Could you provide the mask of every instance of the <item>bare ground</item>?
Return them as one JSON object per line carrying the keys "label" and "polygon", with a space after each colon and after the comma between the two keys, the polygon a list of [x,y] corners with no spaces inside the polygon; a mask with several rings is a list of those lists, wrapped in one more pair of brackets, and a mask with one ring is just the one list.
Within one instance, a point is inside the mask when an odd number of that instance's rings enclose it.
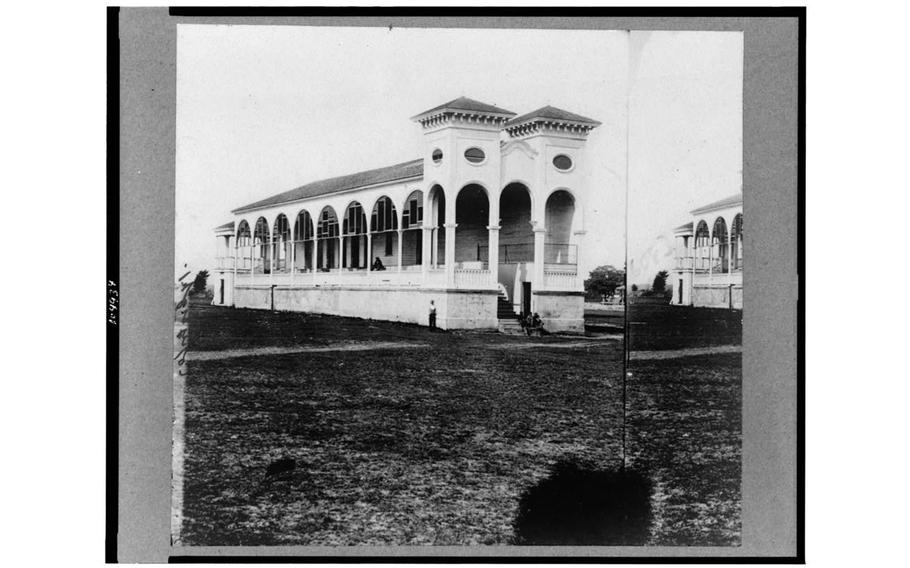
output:
{"label": "bare ground", "polygon": [[[195,545],[284,544],[534,544],[518,538],[528,494],[552,479],[559,464],[580,464],[597,472],[619,469],[622,420],[622,343],[615,336],[601,339],[560,337],[530,338],[481,333],[435,333],[419,326],[324,316],[230,309],[194,304],[191,310],[189,372],[186,384],[186,437],[183,544]],[[633,470],[643,473],[651,488],[644,544],[730,545],[739,542],[740,355],[714,354],[681,359],[636,361],[628,379],[628,457]],[[265,479],[266,465],[283,456],[293,457],[298,467],[286,475]],[[386,343],[389,349],[351,349]]]}

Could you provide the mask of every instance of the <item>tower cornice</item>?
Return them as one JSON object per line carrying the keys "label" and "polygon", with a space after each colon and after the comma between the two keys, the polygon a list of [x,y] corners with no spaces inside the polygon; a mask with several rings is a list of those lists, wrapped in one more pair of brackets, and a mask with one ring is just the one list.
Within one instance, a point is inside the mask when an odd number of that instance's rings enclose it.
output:
{"label": "tower cornice", "polygon": [[478,128],[488,130],[499,130],[517,113],[464,97],[460,97],[412,117],[413,121],[418,122],[426,130],[434,130],[449,126]]}

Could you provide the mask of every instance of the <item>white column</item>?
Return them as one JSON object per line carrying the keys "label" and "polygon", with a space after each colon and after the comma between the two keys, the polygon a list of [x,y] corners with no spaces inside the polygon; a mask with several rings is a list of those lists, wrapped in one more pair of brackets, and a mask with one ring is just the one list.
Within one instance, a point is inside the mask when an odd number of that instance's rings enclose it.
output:
{"label": "white column", "polygon": [[337,253],[339,257],[338,268],[344,268],[348,266],[348,253],[346,245],[346,236],[339,236],[339,249]]}
{"label": "white column", "polygon": [[693,305],[694,284],[696,271],[698,250],[697,241],[693,232],[693,236],[691,241],[692,253],[691,252],[692,259],[689,284],[687,290],[688,294],[687,305]]}
{"label": "white column", "polygon": [[239,248],[237,242],[236,235],[234,238],[233,271],[233,276],[231,284],[231,305],[234,306],[235,287],[236,285],[237,267]]}
{"label": "white column", "polygon": [[425,279],[430,267],[432,247],[432,227],[422,227],[421,230],[422,248],[421,253],[421,269],[424,279]]}
{"label": "white column", "polygon": [[366,251],[365,255],[366,261],[366,269],[369,271],[372,265],[373,258],[372,247],[372,233],[367,232],[366,235]]}
{"label": "white column", "polygon": [[451,288],[455,286],[455,235],[457,224],[453,222],[445,224],[446,233],[445,248],[445,272],[446,286]]}
{"label": "white column", "polygon": [[342,265],[341,258],[343,251],[343,237],[339,236],[338,239],[338,246],[335,253],[336,261],[336,266],[339,271]]}
{"label": "white column", "polygon": [[276,265],[275,260],[276,255],[274,250],[276,246],[274,242],[274,239],[270,239],[267,249],[269,256],[269,263],[270,271],[268,280],[270,285],[272,284]]}
{"label": "white column", "polygon": [[445,278],[447,287],[452,288],[455,286],[455,253],[456,237],[457,199],[454,198],[446,202],[445,221],[445,256],[444,260],[445,264]]}
{"label": "white column", "polygon": [[[708,274],[708,283],[709,289],[713,284],[713,270],[714,250],[714,246],[713,227],[709,235],[708,260],[709,260],[708,265],[709,269]],[[713,291],[708,293],[713,294]]]}
{"label": "white column", "polygon": [[397,231],[397,251],[398,267],[398,271],[401,272],[403,268],[402,253],[403,255],[403,231],[400,227]]}
{"label": "white column", "polygon": [[574,233],[576,237],[575,241],[576,251],[575,258],[576,262],[575,279],[574,287],[578,290],[583,290],[584,275],[579,273],[579,267],[583,266],[583,259],[582,254],[585,236],[587,232],[586,230],[579,230]]}
{"label": "white column", "polygon": [[491,283],[495,286],[498,282],[498,274],[499,256],[498,252],[499,238],[499,232],[501,228],[499,225],[487,225],[488,233],[488,266],[491,276]]}
{"label": "white column", "polygon": [[495,191],[489,197],[488,238],[488,267],[490,274],[490,284],[496,288],[498,281],[499,253],[499,232],[501,228],[500,221],[500,213],[499,209],[501,196],[501,192]]}
{"label": "white column", "polygon": [[292,283],[295,279],[296,263],[296,246],[297,242],[292,238],[291,242],[289,263],[290,276]]}
{"label": "white column", "polygon": [[534,290],[540,290],[545,289],[544,274],[544,257],[546,228],[538,224],[533,228],[534,236],[534,267],[533,282],[532,286]]}
{"label": "white column", "polygon": [[732,274],[733,270],[733,255],[732,242],[733,238],[732,235],[732,231],[728,231],[727,240],[727,270],[728,274]]}

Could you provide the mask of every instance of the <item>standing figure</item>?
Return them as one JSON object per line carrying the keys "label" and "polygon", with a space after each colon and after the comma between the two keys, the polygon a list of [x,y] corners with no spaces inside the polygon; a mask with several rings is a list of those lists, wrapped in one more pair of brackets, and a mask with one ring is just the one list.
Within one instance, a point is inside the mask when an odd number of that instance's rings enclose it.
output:
{"label": "standing figure", "polygon": [[437,313],[435,305],[433,300],[431,300],[429,308],[429,327],[432,329],[436,329],[436,317]]}

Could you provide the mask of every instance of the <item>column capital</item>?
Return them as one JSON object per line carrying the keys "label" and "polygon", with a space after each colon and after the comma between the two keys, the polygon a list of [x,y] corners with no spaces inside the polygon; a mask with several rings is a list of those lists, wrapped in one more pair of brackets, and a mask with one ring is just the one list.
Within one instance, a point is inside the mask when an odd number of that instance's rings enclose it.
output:
{"label": "column capital", "polygon": [[538,233],[546,233],[547,231],[548,230],[544,227],[540,226],[534,226],[532,230],[535,234]]}
{"label": "column capital", "polygon": [[492,231],[497,231],[501,229],[501,226],[497,225],[490,225],[486,227],[486,229]]}
{"label": "column capital", "polygon": [[445,223],[443,226],[447,229],[451,228],[452,229],[454,230],[459,225],[456,223]]}

